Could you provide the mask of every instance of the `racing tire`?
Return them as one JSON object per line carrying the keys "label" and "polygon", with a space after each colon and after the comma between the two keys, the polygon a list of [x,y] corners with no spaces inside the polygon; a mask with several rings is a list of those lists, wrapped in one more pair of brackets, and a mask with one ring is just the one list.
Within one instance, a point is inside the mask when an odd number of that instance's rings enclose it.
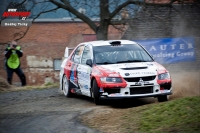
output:
{"label": "racing tire", "polygon": [[163,102],[168,101],[168,95],[162,95],[164,96],[159,96],[157,97],[158,101],[159,102]]}
{"label": "racing tire", "polygon": [[101,104],[99,97],[100,99],[100,93],[99,92],[100,88],[99,88],[95,79],[94,78],[93,83],[92,89],[93,93],[94,101],[96,105],[100,105],[100,102]]}
{"label": "racing tire", "polygon": [[73,96],[73,92],[72,94],[71,91],[69,81],[66,76],[65,74],[63,77],[62,84],[62,88],[63,92],[66,97],[72,97]]}

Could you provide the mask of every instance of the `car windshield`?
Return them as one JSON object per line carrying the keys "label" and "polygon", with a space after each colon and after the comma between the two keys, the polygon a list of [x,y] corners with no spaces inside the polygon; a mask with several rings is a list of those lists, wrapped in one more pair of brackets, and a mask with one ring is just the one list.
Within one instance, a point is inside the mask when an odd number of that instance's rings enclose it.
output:
{"label": "car windshield", "polygon": [[151,62],[153,61],[149,54],[139,45],[137,44],[125,44],[127,45],[113,46],[106,45],[102,46],[95,46],[94,49],[94,57],[96,64],[109,64],[122,63],[139,62]]}

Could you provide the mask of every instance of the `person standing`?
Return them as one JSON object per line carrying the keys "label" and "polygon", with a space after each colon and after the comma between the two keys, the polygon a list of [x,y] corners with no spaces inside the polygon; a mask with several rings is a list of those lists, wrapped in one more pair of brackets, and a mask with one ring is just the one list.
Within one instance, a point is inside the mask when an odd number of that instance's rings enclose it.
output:
{"label": "person standing", "polygon": [[7,74],[7,80],[9,84],[12,84],[12,80],[13,72],[15,72],[18,76],[20,79],[22,84],[20,85],[25,86],[26,84],[26,79],[25,75],[20,67],[20,57],[24,56],[23,55],[23,51],[22,51],[20,46],[19,45],[18,46],[16,41],[11,41],[11,42],[7,47],[5,51],[6,62],[5,63]]}

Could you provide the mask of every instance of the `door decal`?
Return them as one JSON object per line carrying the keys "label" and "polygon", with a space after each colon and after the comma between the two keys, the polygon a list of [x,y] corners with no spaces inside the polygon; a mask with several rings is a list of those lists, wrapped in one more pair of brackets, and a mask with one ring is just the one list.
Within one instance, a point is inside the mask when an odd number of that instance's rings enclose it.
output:
{"label": "door decal", "polygon": [[77,73],[77,64],[73,63],[71,68],[70,71],[70,79],[71,83],[73,83],[77,88],[78,86]]}

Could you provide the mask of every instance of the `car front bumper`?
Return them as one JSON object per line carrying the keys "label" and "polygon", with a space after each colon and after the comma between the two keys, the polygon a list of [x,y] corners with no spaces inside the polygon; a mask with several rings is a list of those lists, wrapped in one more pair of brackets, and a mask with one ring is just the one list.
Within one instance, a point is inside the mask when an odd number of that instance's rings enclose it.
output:
{"label": "car front bumper", "polygon": [[[106,98],[107,99],[113,99],[118,98],[116,99],[125,98],[137,98],[152,97],[156,97],[166,95],[171,95],[172,93],[172,87],[168,90],[161,90],[159,89],[158,91],[157,87],[153,87],[153,91],[152,93],[140,94],[130,94],[129,88],[122,88],[120,92],[121,93],[113,93],[109,94],[105,92],[101,93],[100,98],[102,99]],[[127,94],[123,93],[125,92],[129,92]],[[132,89],[134,89],[133,87]],[[158,92],[155,92],[156,91]]]}

